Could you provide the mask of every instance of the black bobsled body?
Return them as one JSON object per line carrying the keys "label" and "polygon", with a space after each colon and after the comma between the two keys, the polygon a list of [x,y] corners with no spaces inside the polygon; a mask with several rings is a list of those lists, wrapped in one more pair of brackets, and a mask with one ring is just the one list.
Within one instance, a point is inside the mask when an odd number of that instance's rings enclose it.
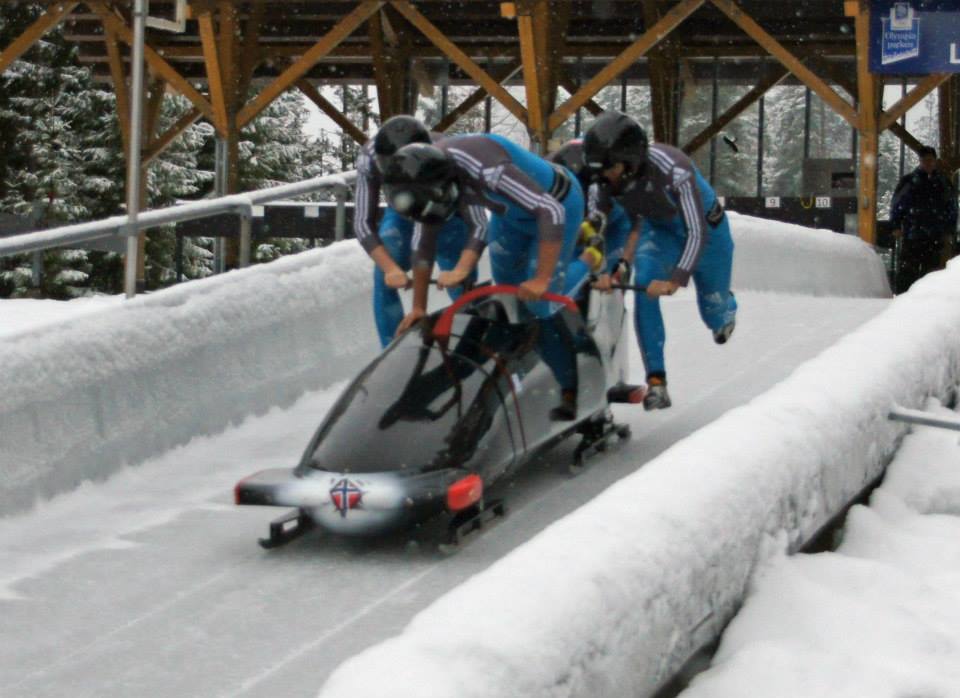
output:
{"label": "black bobsled body", "polygon": [[[523,319],[521,304],[509,295],[478,299],[447,319],[452,322],[447,336],[433,334],[440,312],[397,339],[346,388],[311,440],[297,468],[264,471],[239,482],[236,488],[236,503],[297,507],[300,521],[307,520],[333,532],[350,535],[374,535],[409,526],[446,511],[457,512],[478,505],[484,489],[533,457],[539,450],[608,414],[608,389],[623,380],[625,348],[619,347],[624,316],[621,294],[597,297],[592,327],[588,328],[578,311],[560,310],[560,360],[544,348],[542,323],[533,318]],[[561,402],[561,375],[572,359],[576,361],[577,413],[575,421],[552,421],[550,411]]]}

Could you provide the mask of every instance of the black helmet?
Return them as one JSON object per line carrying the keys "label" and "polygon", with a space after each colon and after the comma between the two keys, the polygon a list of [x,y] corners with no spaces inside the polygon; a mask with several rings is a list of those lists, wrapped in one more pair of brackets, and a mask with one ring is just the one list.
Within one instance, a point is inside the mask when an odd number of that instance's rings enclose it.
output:
{"label": "black helmet", "polygon": [[459,194],[454,164],[444,151],[432,145],[414,143],[401,148],[390,158],[383,175],[383,188],[388,205],[403,216],[426,224],[439,224],[449,219],[457,211]]}
{"label": "black helmet", "polygon": [[385,170],[387,162],[400,148],[411,143],[431,143],[430,133],[421,121],[409,115],[397,115],[386,120],[376,134],[374,138],[374,156],[381,171]]}
{"label": "black helmet", "polygon": [[583,142],[581,139],[574,139],[566,143],[557,150],[547,156],[548,160],[567,168],[583,182],[583,175],[586,175]]}
{"label": "black helmet", "polygon": [[600,115],[584,136],[584,155],[587,168],[596,175],[620,162],[626,163],[628,173],[635,173],[641,170],[647,159],[648,140],[644,131],[634,119],[620,112],[608,111]]}

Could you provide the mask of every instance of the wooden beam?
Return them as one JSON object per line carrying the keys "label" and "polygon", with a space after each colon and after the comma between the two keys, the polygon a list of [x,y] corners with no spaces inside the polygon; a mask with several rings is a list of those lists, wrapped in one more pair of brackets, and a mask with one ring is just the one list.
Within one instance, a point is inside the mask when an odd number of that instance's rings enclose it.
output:
{"label": "wooden beam", "polygon": [[[683,44],[683,58],[742,58],[765,57],[769,55],[762,47],[752,43],[728,45]],[[609,61],[629,46],[631,42],[607,40],[587,43],[570,43],[565,46],[563,58],[581,57]],[[855,58],[855,47],[825,42],[791,42],[782,44],[795,55],[802,58],[814,55],[826,57]],[[154,45],[165,56],[172,59],[202,59],[202,48],[198,45],[164,43]],[[519,49],[502,44],[479,41],[463,47],[473,59],[481,62],[491,52],[504,55],[512,48],[512,53],[519,56]],[[268,37],[263,37],[263,49],[277,56],[290,57],[303,55],[313,45],[289,42],[277,43]],[[371,58],[371,47],[369,42],[353,41],[348,44],[342,44],[331,51],[327,57]],[[426,58],[442,58],[443,54],[433,44],[422,44],[412,47],[411,56]],[[385,27],[384,32],[388,47],[394,48]],[[387,26],[386,15],[383,24]]]}
{"label": "wooden beam", "polygon": [[162,78],[152,80],[148,89],[148,94],[149,98],[145,106],[143,131],[144,137],[142,147],[142,151],[149,147],[156,132],[157,126],[162,109],[165,93],[165,83]]}
{"label": "wooden beam", "polygon": [[261,59],[260,30],[264,16],[264,0],[252,0],[252,5],[249,16],[245,25],[245,35],[243,53],[241,57],[241,64],[240,83],[238,92],[241,99],[245,99],[251,83],[254,71]]}
{"label": "wooden beam", "polygon": [[430,127],[432,131],[440,132],[444,132],[455,124],[472,109],[478,105],[486,98],[487,94],[486,90],[481,87],[475,90],[452,110],[448,111],[444,117],[434,125]]}
{"label": "wooden beam", "polygon": [[536,34],[535,19],[530,11],[521,12],[517,16],[528,116],[527,125],[543,152],[545,152],[546,128],[546,117],[541,96],[547,89],[547,78],[544,60],[538,57],[546,47],[538,46]]}
{"label": "wooden beam", "polygon": [[73,10],[80,3],[76,2],[63,2],[50,5],[47,10],[8,46],[0,54],[0,73],[6,70],[10,64],[21,56],[30,48],[48,31],[60,24]]}
{"label": "wooden beam", "polygon": [[203,49],[210,100],[213,108],[213,124],[222,137],[227,137],[227,104],[224,88],[215,28],[211,11],[204,11],[199,14],[198,21],[200,37]]}
{"label": "wooden beam", "polygon": [[[460,103],[457,107],[452,110],[431,129],[435,131],[444,132],[452,126],[469,111],[483,101],[488,94],[485,88],[479,87]],[[511,79],[522,67],[521,62],[513,62],[506,66],[494,71],[494,77],[501,83]]]}
{"label": "wooden beam", "polygon": [[239,18],[236,4],[229,0],[219,0],[219,32],[218,36],[221,71],[228,119],[228,125],[235,120],[236,112],[240,104],[241,96],[239,91],[240,81],[238,45],[237,34]]}
{"label": "wooden beam", "polygon": [[238,126],[242,128],[253,119],[280,95],[296,83],[322,58],[351,34],[374,13],[378,11],[384,2],[368,0],[363,2],[339,22],[323,37],[279,76],[269,84],[250,102],[245,105],[238,113]]}
{"label": "wooden beam", "polygon": [[[578,86],[565,70],[561,70],[558,82],[561,87],[572,95],[577,91]],[[604,110],[595,100],[591,99],[583,105],[591,115],[596,116],[604,112]]]}
{"label": "wooden beam", "polygon": [[480,85],[523,123],[528,123],[527,110],[513,96],[449,39],[434,25],[406,0],[393,0],[391,6],[400,13],[443,53]]}
{"label": "wooden beam", "polygon": [[761,80],[757,85],[745,94],[735,103],[716,119],[717,120],[692,139],[681,149],[690,156],[705,145],[723,129],[756,102],[773,87],[783,81],[790,73],[786,68],[778,67]]}
{"label": "wooden beam", "polygon": [[[672,144],[675,121],[673,117],[675,103],[674,90],[676,79],[673,69],[675,64],[669,57],[664,49],[668,42],[665,41],[650,50],[648,57],[653,132],[655,141]],[[661,16],[656,0],[643,0],[644,26],[651,27],[659,21]]]}
{"label": "wooden beam", "polygon": [[[145,58],[153,73],[165,79],[167,83],[197,107],[206,118],[215,123],[214,111],[211,105],[201,93],[197,90],[161,56],[149,46],[145,46]],[[97,2],[88,0],[88,6],[97,13],[106,30],[110,30],[129,46],[133,43],[132,31],[120,18],[101,1]]]}
{"label": "wooden beam", "polygon": [[309,99],[338,125],[346,133],[358,144],[362,145],[368,140],[368,136],[361,130],[331,103],[305,78],[297,81],[296,85],[305,96]]}
{"label": "wooden beam", "polygon": [[892,133],[899,138],[916,153],[919,153],[920,149],[925,146],[902,125],[897,121],[888,128]]}
{"label": "wooden beam", "polygon": [[548,127],[552,130],[558,127],[610,82],[631,66],[638,59],[663,40],[707,0],[683,0],[669,10],[656,24],[651,27],[637,40],[615,58],[574,94],[549,117]]}
{"label": "wooden beam", "polygon": [[[813,91],[854,128],[858,127],[858,116],[852,105],[844,99],[823,80],[801,62],[799,58],[792,53],[758,24],[733,0],[710,0],[713,4],[767,51],[771,55],[775,57],[802,82]],[[868,50],[864,45],[863,51]]]}
{"label": "wooden beam", "polygon": [[107,52],[111,77],[114,88],[119,125],[121,133],[125,157],[129,157],[130,129],[130,109],[129,92],[126,80],[126,73],[119,48],[117,34],[105,27],[104,40]]}
{"label": "wooden beam", "polygon": [[953,165],[957,160],[956,123],[956,77],[939,86],[938,110],[939,114],[939,158],[952,175]]}
{"label": "wooden beam", "polygon": [[559,96],[559,82],[563,72],[563,60],[568,51],[566,39],[570,26],[570,20],[572,12],[572,3],[566,2],[556,4],[541,0],[535,8],[536,12],[547,17],[542,23],[545,31],[544,38],[548,51],[550,86],[550,91],[543,96],[543,112],[549,116],[556,107]]}
{"label": "wooden beam", "polygon": [[143,165],[148,164],[166,150],[184,131],[201,118],[202,114],[199,109],[193,107],[183,115],[170,127],[163,133],[153,140],[149,147],[143,154]]}
{"label": "wooden beam", "polygon": [[890,108],[883,113],[880,118],[880,131],[886,130],[892,123],[896,122],[913,107],[950,78],[951,73],[942,73],[928,75],[916,85],[913,89]]}
{"label": "wooden beam", "polygon": [[867,0],[859,0],[855,22],[856,37],[858,49],[857,64],[859,121],[859,176],[858,227],[861,238],[870,245],[876,244],[879,143],[879,129],[881,80],[869,70],[868,48],[870,44],[870,8]]}
{"label": "wooden beam", "polygon": [[388,66],[387,51],[383,28],[383,9],[370,17],[368,24],[368,31],[373,71],[376,85],[380,116],[382,121],[394,115],[394,108],[395,102],[394,89],[402,89],[402,85],[394,85],[391,79],[391,71]]}

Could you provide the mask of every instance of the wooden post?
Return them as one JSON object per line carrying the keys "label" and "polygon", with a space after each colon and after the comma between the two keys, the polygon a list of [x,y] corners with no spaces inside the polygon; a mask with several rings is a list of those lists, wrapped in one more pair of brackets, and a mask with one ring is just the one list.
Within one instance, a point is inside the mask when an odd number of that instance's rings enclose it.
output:
{"label": "wooden post", "polygon": [[[675,139],[673,132],[675,102],[674,97],[676,78],[676,66],[667,49],[668,41],[664,41],[650,50],[648,59],[653,130],[653,137],[655,141],[663,143],[674,143]],[[644,24],[645,28],[653,26],[662,18],[655,0],[643,0]]]}
{"label": "wooden post", "polygon": [[[241,91],[242,76],[238,37],[239,16],[236,4],[228,0],[219,0],[218,6],[219,26],[219,54],[226,113],[226,162],[227,166],[226,179],[227,193],[232,194],[241,191],[239,175],[240,157],[239,153],[240,127],[238,119],[238,111],[243,98]],[[241,225],[240,233],[226,241],[226,264],[228,269],[244,266],[249,263],[251,241],[244,236],[250,229]]]}
{"label": "wooden post", "polygon": [[945,171],[952,174],[956,168],[958,155],[956,127],[957,123],[957,85],[956,76],[939,86],[939,157]]}
{"label": "wooden post", "polygon": [[869,35],[870,13],[868,0],[859,0],[855,9],[855,19],[857,47],[859,161],[858,168],[859,199],[858,204],[858,227],[861,238],[871,245],[876,244],[878,175],[880,100],[880,79],[869,71]]}
{"label": "wooden post", "polygon": [[105,27],[104,34],[104,39],[115,96],[115,101],[125,158],[130,158],[130,106],[126,72],[120,52],[116,33]]}
{"label": "wooden post", "polygon": [[547,117],[554,101],[549,94],[556,90],[551,69],[550,20],[550,10],[545,0],[526,0],[517,4],[517,18],[520,41],[528,115],[527,126],[531,134],[531,138],[541,154],[546,154],[549,136]]}
{"label": "wooden post", "polygon": [[383,13],[383,9],[372,15],[368,22],[368,30],[375,83],[376,85],[381,123],[400,111],[396,108],[397,102],[397,93],[403,94],[403,84],[394,84],[395,72],[385,38]]}

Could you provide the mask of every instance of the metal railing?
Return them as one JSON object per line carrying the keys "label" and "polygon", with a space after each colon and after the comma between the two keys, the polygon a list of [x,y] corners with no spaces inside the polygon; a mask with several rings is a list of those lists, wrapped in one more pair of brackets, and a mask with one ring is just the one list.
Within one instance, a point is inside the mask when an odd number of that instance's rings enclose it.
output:
{"label": "metal railing", "polygon": [[63,226],[51,229],[19,234],[0,240],[0,257],[36,252],[112,237],[134,237],[141,231],[165,225],[223,214],[238,214],[240,221],[240,267],[249,266],[250,255],[253,208],[266,203],[326,191],[333,190],[336,198],[335,239],[342,240],[346,233],[346,202],[348,190],[356,176],[355,170],[284,185],[141,212],[132,222],[129,215],[118,215],[102,220]]}

